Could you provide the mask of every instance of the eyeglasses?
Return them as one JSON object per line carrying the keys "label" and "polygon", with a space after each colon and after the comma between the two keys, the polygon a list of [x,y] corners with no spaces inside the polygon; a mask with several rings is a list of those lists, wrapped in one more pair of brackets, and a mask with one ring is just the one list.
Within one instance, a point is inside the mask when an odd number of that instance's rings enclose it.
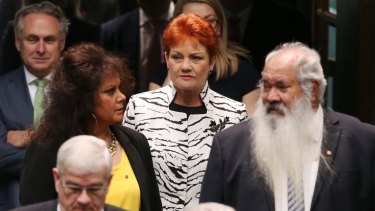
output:
{"label": "eyeglasses", "polygon": [[66,195],[67,195],[75,198],[81,195],[81,193],[85,190],[87,194],[91,197],[97,197],[101,195],[103,193],[104,189],[104,185],[93,185],[85,187],[77,185],[71,184],[64,184],[62,181],[61,184],[61,188],[62,186]]}
{"label": "eyeglasses", "polygon": [[205,20],[209,22],[214,29],[220,22],[220,20],[212,18],[205,18]]}

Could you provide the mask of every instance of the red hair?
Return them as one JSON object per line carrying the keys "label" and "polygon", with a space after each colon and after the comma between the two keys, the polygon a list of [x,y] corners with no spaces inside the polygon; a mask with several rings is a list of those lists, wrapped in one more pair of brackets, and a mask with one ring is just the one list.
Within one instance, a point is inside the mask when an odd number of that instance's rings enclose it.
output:
{"label": "red hair", "polygon": [[218,39],[216,34],[210,23],[198,16],[193,14],[183,13],[172,19],[164,31],[163,37],[164,43],[164,48],[168,56],[171,48],[177,45],[182,41],[189,40],[197,42],[206,47],[211,60],[215,57],[217,53],[218,43]]}

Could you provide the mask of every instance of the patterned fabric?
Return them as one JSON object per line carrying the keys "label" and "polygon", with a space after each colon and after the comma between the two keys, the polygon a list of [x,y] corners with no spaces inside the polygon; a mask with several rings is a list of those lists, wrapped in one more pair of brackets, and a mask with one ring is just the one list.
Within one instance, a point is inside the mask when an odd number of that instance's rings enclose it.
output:
{"label": "patterned fabric", "polygon": [[[304,201],[303,190],[301,189],[296,189],[292,182],[288,176],[288,211],[304,211]],[[303,181],[299,182],[302,183],[302,182]]]}
{"label": "patterned fabric", "polygon": [[44,90],[46,83],[46,79],[37,79],[33,82],[37,85],[37,90],[35,95],[34,104],[34,114],[33,112],[34,120],[34,124],[37,125],[40,123],[40,120],[44,112],[43,102],[44,100]]}
{"label": "patterned fabric", "polygon": [[186,206],[192,206],[197,205],[199,201],[201,185],[206,168],[213,137],[218,132],[244,120],[247,119],[246,109],[244,104],[225,97],[209,89],[207,82],[200,95],[203,102],[207,109],[207,114],[193,114],[188,117],[185,113],[169,110],[169,106],[174,98],[176,91],[172,83],[169,85],[156,90],[135,95],[130,98],[125,114],[123,124],[128,127],[132,128],[143,133],[149,141],[154,167],[158,182],[160,194],[162,200],[163,210],[181,210]]}

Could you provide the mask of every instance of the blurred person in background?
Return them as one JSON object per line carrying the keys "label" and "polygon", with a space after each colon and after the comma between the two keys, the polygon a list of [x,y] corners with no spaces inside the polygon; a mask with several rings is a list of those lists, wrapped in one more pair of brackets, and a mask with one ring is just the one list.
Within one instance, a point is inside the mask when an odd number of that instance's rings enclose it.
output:
{"label": "blurred person in background", "polygon": [[125,53],[129,61],[130,69],[134,71],[134,75],[136,79],[136,87],[135,92],[137,93],[149,90],[148,89],[148,84],[155,69],[164,61],[162,45],[162,34],[164,29],[172,15],[175,6],[171,0],[161,0],[157,1],[153,0],[137,0],[139,7],[131,11],[102,24],[101,29],[101,43],[106,49],[115,50]]}
{"label": "blurred person in background", "polygon": [[296,9],[279,3],[274,0],[219,0],[223,6],[226,16],[228,24],[229,40],[240,44],[250,51],[255,65],[258,71],[263,70],[264,61],[266,54],[272,50],[273,48],[281,43],[293,41],[299,41],[307,44],[311,44],[311,28],[310,20],[303,14]]}

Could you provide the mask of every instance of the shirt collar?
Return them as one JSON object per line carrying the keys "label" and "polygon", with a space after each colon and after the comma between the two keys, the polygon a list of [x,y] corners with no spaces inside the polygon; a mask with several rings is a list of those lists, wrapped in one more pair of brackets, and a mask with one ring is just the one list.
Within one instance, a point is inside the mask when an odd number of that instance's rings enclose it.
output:
{"label": "shirt collar", "polygon": [[[35,83],[33,82],[37,79],[39,79],[29,71],[26,67],[27,66],[24,66],[24,70],[27,84],[29,85]],[[45,77],[43,77],[49,81],[51,78],[51,73],[50,73]]]}
{"label": "shirt collar", "polygon": [[312,120],[312,123],[316,123],[318,126],[317,130],[314,137],[313,138],[314,142],[319,143],[321,143],[323,138],[323,120],[324,122],[323,110],[321,106],[319,105],[318,109],[314,116]]}
{"label": "shirt collar", "polygon": [[[61,211],[60,204],[58,202],[57,207],[57,211]],[[102,208],[101,211],[104,211],[104,208]]]}
{"label": "shirt collar", "polygon": [[[174,5],[173,1],[171,1],[169,7],[168,11],[160,16],[161,21],[162,20],[165,20],[167,22],[173,17],[173,13],[175,5]],[[145,14],[142,8],[140,6],[139,8],[139,24],[140,26],[144,26],[151,18]]]}

